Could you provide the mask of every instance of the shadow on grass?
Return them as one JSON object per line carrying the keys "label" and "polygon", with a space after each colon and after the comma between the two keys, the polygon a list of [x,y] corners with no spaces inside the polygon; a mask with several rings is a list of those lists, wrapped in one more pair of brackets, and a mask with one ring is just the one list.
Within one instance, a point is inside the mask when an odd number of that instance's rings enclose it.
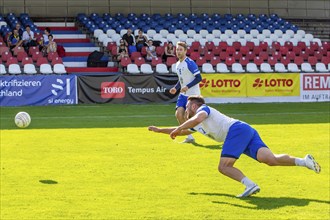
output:
{"label": "shadow on grass", "polygon": [[192,143],[192,145],[196,147],[205,148],[213,150],[221,150],[222,148],[222,144],[223,146],[222,142],[220,145],[220,143],[217,145],[204,145],[194,142],[196,143]]}
{"label": "shadow on grass", "polygon": [[47,184],[58,184],[58,182],[53,180],[39,180],[40,183]]}
{"label": "shadow on grass", "polygon": [[[212,203],[219,204],[224,204],[233,206],[241,208],[252,209],[262,209],[267,210],[276,209],[287,206],[296,206],[300,207],[309,205],[310,202],[313,202],[325,204],[330,204],[330,201],[313,199],[302,198],[284,197],[258,197],[254,196],[243,198],[236,198],[236,196],[228,194],[220,193],[200,193],[192,192],[187,194],[192,195],[201,195],[218,197],[222,197],[225,198],[219,201],[212,201]],[[251,205],[243,205],[232,203],[226,202],[226,198],[232,198],[237,199],[241,201],[246,201],[246,202]],[[249,206],[254,204],[254,207]]]}

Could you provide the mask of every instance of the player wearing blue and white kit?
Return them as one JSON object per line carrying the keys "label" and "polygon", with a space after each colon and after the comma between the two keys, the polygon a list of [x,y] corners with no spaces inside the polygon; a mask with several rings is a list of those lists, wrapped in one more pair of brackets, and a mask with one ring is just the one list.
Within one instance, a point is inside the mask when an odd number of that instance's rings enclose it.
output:
{"label": "player wearing blue and white kit", "polygon": [[[179,79],[175,87],[171,88],[170,91],[171,94],[175,94],[179,89],[180,91],[176,106],[176,111],[175,115],[179,123],[180,124],[184,123],[185,119],[184,115],[187,102],[188,96],[193,95],[200,95],[199,83],[202,79],[198,67],[194,61],[186,56],[187,48],[186,43],[182,42],[178,42],[176,45],[176,54],[179,60],[176,64],[176,71]],[[194,138],[189,134],[184,143],[194,143]]]}
{"label": "player wearing blue and white kit", "polygon": [[170,128],[159,128],[155,126],[149,126],[149,130],[162,133],[169,134],[172,139],[174,139],[179,135],[186,135],[196,131],[213,139],[219,142],[224,142],[222,149],[221,156],[218,168],[219,172],[235,180],[240,182],[246,186],[244,192],[237,197],[247,197],[260,191],[259,186],[248,178],[238,169],[234,167],[235,162],[239,158],[241,154],[245,154],[250,157],[262,163],[264,163],[270,166],[303,166],[315,171],[318,174],[321,170],[320,166],[311,155],[307,154],[304,158],[298,158],[290,156],[286,154],[273,154],[260,137],[257,131],[248,124],[244,122],[229,117],[221,113],[215,109],[206,105],[204,99],[199,96],[189,96],[186,108],[186,115],[189,119],[178,127]]}

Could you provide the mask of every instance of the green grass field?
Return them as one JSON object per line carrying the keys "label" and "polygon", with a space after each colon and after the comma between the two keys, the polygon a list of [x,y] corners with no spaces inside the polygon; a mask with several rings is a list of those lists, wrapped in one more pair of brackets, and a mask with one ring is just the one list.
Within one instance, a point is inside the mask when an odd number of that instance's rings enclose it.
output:
{"label": "green grass field", "polygon": [[[322,166],[322,173],[316,174],[310,170],[300,167],[268,167],[242,155],[237,164],[249,178],[258,183],[262,192],[249,198],[239,199],[234,197],[245,189],[242,185],[220,174],[217,169],[222,145],[198,134],[194,135],[198,144],[179,144],[185,137],[179,137],[175,142],[166,135],[152,133],[147,130],[147,125],[173,126],[177,124],[174,115],[174,105],[88,105],[48,107],[0,107],[1,139],[1,212],[0,219],[330,219],[330,179],[329,175],[330,141],[330,103],[286,103],[284,104],[237,104],[211,105],[228,115],[245,121],[253,125],[274,153],[286,153],[303,158],[308,153],[312,154]],[[32,120],[30,127],[23,129],[16,128],[12,119],[18,111],[25,111],[31,114]]]}

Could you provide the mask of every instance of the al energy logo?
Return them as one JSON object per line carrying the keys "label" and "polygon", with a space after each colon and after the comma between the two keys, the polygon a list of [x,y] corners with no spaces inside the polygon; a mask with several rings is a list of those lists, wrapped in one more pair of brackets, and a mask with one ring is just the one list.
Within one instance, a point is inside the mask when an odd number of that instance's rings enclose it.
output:
{"label": "al energy logo", "polygon": [[291,79],[273,79],[266,79],[256,78],[253,84],[253,88],[268,87],[291,87],[293,84],[293,80]]}
{"label": "al energy logo", "polygon": [[109,98],[124,98],[125,96],[125,83],[123,82],[102,82],[101,85],[101,97],[104,98],[108,99]]}

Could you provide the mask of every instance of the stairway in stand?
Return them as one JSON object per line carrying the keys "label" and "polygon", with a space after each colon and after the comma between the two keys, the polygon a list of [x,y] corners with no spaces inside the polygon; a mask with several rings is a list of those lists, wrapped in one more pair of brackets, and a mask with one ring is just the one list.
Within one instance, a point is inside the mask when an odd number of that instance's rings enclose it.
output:
{"label": "stairway in stand", "polygon": [[[87,35],[77,28],[73,22],[35,22],[39,29],[43,31],[47,27],[49,27],[56,43],[63,46],[66,52],[66,56],[62,58],[64,64],[68,73],[81,74],[105,74],[109,73],[118,72],[118,68],[114,67],[87,67],[87,62],[88,56],[91,52],[96,51],[100,51],[100,47],[96,46]],[[107,61],[109,57],[105,56],[101,59]]]}

